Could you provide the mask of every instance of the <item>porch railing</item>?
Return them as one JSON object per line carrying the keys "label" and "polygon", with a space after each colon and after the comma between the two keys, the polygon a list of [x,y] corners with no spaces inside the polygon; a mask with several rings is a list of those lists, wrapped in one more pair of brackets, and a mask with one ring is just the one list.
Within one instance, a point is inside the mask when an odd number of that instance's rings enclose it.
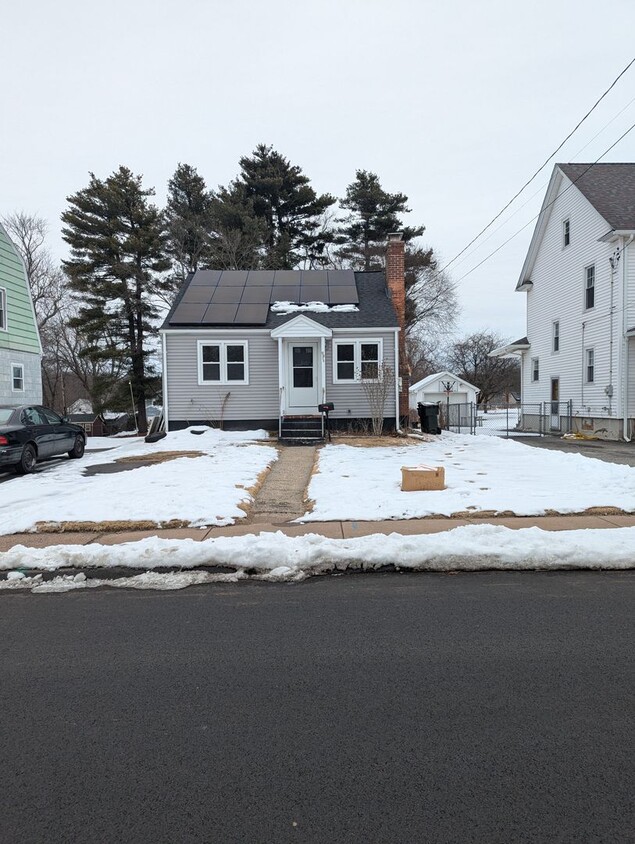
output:
{"label": "porch railing", "polygon": [[279,438],[281,438],[282,430],[282,424],[284,401],[284,386],[280,386],[279,391]]}

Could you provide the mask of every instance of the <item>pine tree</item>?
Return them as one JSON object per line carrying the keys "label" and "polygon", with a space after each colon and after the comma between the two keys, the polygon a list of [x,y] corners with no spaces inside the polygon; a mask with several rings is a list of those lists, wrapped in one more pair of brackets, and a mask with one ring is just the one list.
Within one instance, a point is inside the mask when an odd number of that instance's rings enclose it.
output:
{"label": "pine tree", "polygon": [[399,215],[411,212],[407,206],[408,198],[403,193],[390,194],[383,189],[376,174],[363,170],[356,170],[356,180],[347,187],[346,196],[340,202],[341,207],[351,213],[339,221],[341,225],[338,234],[339,249],[338,254],[341,261],[355,269],[367,271],[383,267],[383,260],[388,233],[403,231],[406,243],[423,234],[425,227],[407,227],[403,225]]}
{"label": "pine tree", "polygon": [[117,385],[120,393],[132,387],[136,405],[138,431],[147,432],[146,397],[156,385],[154,368],[149,360],[148,339],[155,333],[158,313],[156,296],[168,288],[168,282],[160,275],[171,267],[165,251],[165,232],[161,213],[149,200],[155,190],[143,188],[141,178],[122,166],[105,180],[100,180],[91,172],[88,186],[68,198],[69,207],[62,215],[64,238],[71,248],[71,258],[63,263],[79,302],[78,318],[73,322],[81,331],[86,341],[85,355],[96,360],[111,359],[120,361],[128,371],[128,378]]}
{"label": "pine tree", "polygon": [[292,269],[302,265],[307,267],[320,266],[327,260],[325,254],[327,244],[332,240],[332,236],[324,222],[325,211],[337,201],[329,194],[318,195],[310,185],[310,181],[298,165],[292,165],[286,158],[269,146],[260,143],[251,156],[243,156],[239,161],[241,170],[237,178],[227,190],[234,196],[241,196],[243,204],[264,224],[265,236],[261,266],[271,269]]}
{"label": "pine tree", "polygon": [[220,187],[213,197],[211,212],[213,220],[213,230],[211,237],[212,260],[214,268],[231,270],[236,269],[256,269],[260,267],[266,250],[267,234],[266,224],[263,219],[255,214],[252,200],[248,198],[245,185],[233,181],[228,187]]}
{"label": "pine tree", "polygon": [[168,185],[168,198],[165,213],[167,241],[167,251],[172,259],[174,276],[177,286],[181,284],[188,273],[211,266],[212,197],[206,186],[205,181],[191,165],[179,163]]}

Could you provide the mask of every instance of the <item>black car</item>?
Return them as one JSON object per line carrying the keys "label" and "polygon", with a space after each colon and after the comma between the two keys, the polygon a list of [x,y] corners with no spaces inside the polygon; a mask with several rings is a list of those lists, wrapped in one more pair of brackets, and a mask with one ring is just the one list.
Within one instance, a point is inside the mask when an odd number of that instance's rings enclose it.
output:
{"label": "black car", "polygon": [[37,461],[66,453],[72,458],[81,458],[84,454],[86,439],[84,429],[59,416],[54,410],[40,406],[0,406],[0,468],[13,468],[19,475],[33,472]]}

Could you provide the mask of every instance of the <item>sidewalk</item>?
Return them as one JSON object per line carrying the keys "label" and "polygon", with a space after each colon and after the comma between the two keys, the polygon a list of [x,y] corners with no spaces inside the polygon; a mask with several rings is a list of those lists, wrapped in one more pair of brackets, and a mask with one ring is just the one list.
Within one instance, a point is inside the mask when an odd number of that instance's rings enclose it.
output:
{"label": "sidewalk", "polygon": [[117,545],[156,536],[165,539],[190,539],[201,541],[209,538],[255,535],[264,532],[279,532],[291,537],[314,534],[332,539],[345,539],[380,534],[420,535],[441,533],[463,525],[493,525],[516,529],[536,527],[549,531],[635,527],[635,514],[629,515],[575,515],[520,517],[496,517],[464,519],[438,518],[380,521],[343,521],[273,524],[269,522],[244,523],[226,527],[143,530],[108,533],[85,532],[31,533],[13,534],[0,536],[0,552],[4,552],[18,545],[39,548],[61,545]]}

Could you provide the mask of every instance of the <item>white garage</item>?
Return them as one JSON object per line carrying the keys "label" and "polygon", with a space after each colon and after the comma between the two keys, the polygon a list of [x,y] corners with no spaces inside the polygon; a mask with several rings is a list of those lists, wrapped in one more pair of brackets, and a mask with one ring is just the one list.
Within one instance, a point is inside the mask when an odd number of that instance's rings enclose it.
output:
{"label": "white garage", "polygon": [[[424,403],[429,402],[434,403],[441,402],[446,403],[449,395],[449,404],[455,404],[476,403],[479,391],[474,385],[448,371],[443,371],[429,376],[412,385],[409,390],[410,402],[410,408],[416,411],[418,402]],[[449,386],[450,392],[446,392]]]}

